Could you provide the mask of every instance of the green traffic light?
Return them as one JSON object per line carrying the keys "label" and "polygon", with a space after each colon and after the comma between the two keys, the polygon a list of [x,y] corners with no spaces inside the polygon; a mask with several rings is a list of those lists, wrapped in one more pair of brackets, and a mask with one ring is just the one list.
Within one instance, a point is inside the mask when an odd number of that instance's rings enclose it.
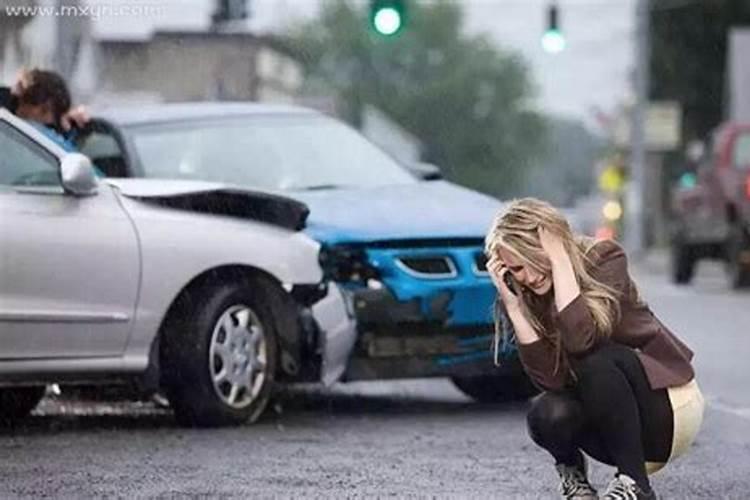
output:
{"label": "green traffic light", "polygon": [[375,12],[373,18],[373,24],[376,31],[382,35],[389,36],[398,32],[402,24],[401,14],[394,8],[390,7],[382,8]]}
{"label": "green traffic light", "polygon": [[562,33],[556,29],[546,31],[543,35],[541,42],[544,50],[549,53],[560,53],[566,48],[566,40]]}
{"label": "green traffic light", "polygon": [[407,6],[405,0],[371,0],[370,7],[370,22],[373,29],[380,35],[388,37],[395,35],[403,28],[406,21]]}
{"label": "green traffic light", "polygon": [[695,174],[691,172],[683,173],[679,179],[679,186],[684,189],[690,189],[694,188],[697,184],[697,178]]}
{"label": "green traffic light", "polygon": [[566,41],[559,24],[559,14],[558,7],[555,0],[555,3],[551,3],[548,7],[547,12],[547,26],[541,40],[542,46],[546,52],[555,54],[563,51],[566,46]]}

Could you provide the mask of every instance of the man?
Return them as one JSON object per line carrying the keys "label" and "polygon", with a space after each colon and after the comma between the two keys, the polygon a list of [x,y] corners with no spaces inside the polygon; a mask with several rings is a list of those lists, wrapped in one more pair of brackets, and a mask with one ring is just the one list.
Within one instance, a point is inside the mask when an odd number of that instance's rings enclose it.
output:
{"label": "man", "polygon": [[[0,89],[0,106],[6,107],[17,116],[27,121],[67,152],[77,152],[77,148],[74,142],[79,129],[84,127],[91,119],[83,106],[71,107],[71,96],[67,85],[62,77],[55,72],[38,69],[22,70],[13,87]],[[94,165],[95,174],[100,177],[104,177],[102,171]]]}
{"label": "man", "polygon": [[82,107],[71,109],[71,96],[64,79],[56,73],[38,69],[34,69],[26,71],[22,71],[10,92],[10,108],[18,116],[28,121],[67,151],[75,152],[76,148],[73,141],[75,137],[75,128],[85,125],[88,121],[88,117]]}

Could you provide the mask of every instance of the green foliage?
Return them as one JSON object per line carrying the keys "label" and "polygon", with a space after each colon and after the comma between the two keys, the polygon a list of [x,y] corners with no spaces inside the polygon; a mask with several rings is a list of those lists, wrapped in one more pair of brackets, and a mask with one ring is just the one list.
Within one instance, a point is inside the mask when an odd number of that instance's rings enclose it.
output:
{"label": "green foliage", "polygon": [[361,8],[361,4],[344,0],[333,0],[324,4],[319,18],[306,23],[290,34],[290,44],[302,55],[308,70],[308,82],[319,90],[326,87],[341,98],[345,117],[357,126],[363,104],[371,104],[380,109],[422,141],[425,146],[425,159],[441,166],[447,178],[494,195],[514,195],[523,184],[543,148],[545,124],[540,115],[528,108],[531,87],[526,67],[517,56],[498,49],[483,36],[469,37],[462,32],[462,9],[458,2],[440,1],[428,3],[409,2],[409,25],[393,37],[382,37],[369,28],[367,9]]}
{"label": "green foliage", "polygon": [[687,140],[704,138],[722,119],[724,98],[728,36],[730,27],[750,24],[750,2],[746,0],[705,0],[698,2],[688,3],[669,9],[659,9],[657,1],[651,15],[652,32],[651,77],[651,97],[657,99],[677,99],[683,105],[684,121],[684,136]]}

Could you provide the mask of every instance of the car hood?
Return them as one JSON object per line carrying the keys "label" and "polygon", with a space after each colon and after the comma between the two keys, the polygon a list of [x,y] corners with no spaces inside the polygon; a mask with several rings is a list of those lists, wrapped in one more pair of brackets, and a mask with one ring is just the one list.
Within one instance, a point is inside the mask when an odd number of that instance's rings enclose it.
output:
{"label": "car hood", "polygon": [[310,192],[294,192],[289,195],[304,203],[311,209],[305,232],[317,241],[327,244],[397,240],[430,239],[484,238],[493,218],[502,206],[501,201],[445,181],[428,181],[411,184],[357,189],[334,189]]}
{"label": "car hood", "polygon": [[304,228],[310,210],[303,202],[275,193],[248,190],[235,186],[217,183],[194,181],[178,181],[155,179],[113,179],[109,178],[104,181],[118,190],[123,196],[162,206],[195,212],[247,218],[297,231]]}

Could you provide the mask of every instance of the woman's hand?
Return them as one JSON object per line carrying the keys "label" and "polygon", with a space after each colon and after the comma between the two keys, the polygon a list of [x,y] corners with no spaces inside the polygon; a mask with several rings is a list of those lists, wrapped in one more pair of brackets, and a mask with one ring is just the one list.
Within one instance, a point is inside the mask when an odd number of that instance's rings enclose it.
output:
{"label": "woman's hand", "polygon": [[561,259],[567,258],[569,257],[567,251],[561,238],[547,229],[541,226],[537,229],[541,247],[547,255],[553,265]]}
{"label": "woman's hand", "polygon": [[504,274],[510,272],[502,261],[498,258],[494,256],[487,261],[487,269],[492,280],[499,293],[503,303],[508,310],[519,308],[522,300],[518,287],[511,292],[504,280]]}
{"label": "woman's hand", "polygon": [[581,292],[580,286],[577,280],[570,257],[561,238],[557,235],[540,226],[537,230],[542,248],[550,260],[553,284],[554,282],[554,294],[557,310],[561,311],[577,297]]}

